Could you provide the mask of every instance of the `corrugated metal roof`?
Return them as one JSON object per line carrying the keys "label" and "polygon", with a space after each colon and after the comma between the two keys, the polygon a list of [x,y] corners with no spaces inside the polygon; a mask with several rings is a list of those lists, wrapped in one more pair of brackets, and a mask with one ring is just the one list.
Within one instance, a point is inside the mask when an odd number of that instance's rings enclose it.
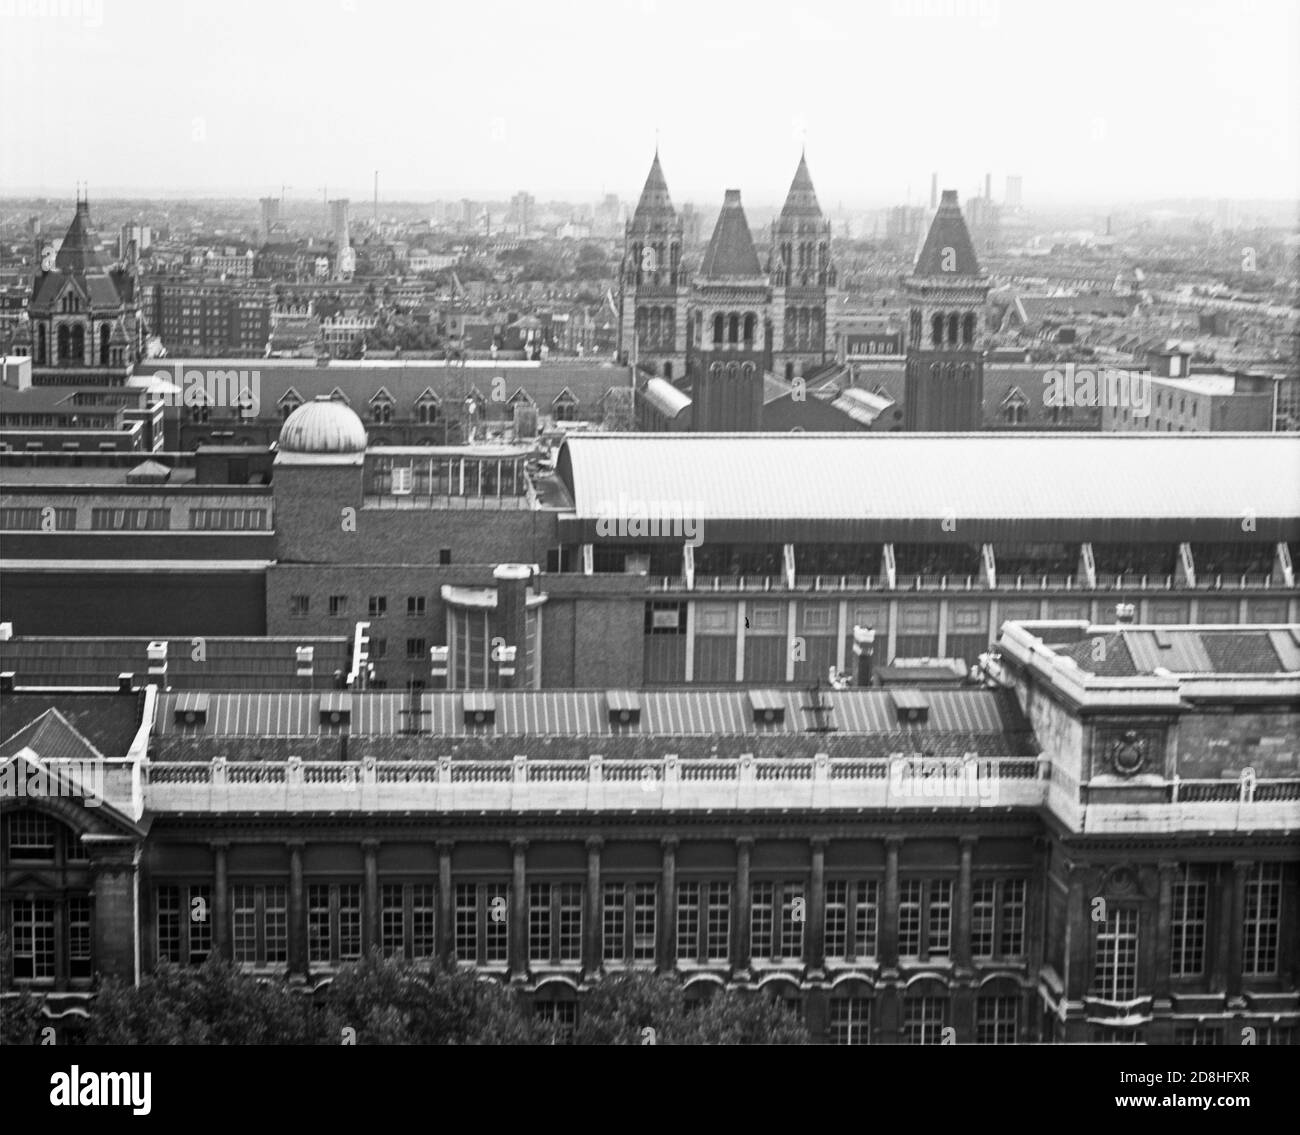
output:
{"label": "corrugated metal roof", "polygon": [[615,502],[672,502],[701,520],[943,520],[1045,519],[1119,519],[1240,518],[1292,518],[1300,516],[1300,438],[1285,435],[1187,434],[1161,436],[1122,434],[729,434],[570,436],[565,443],[571,463],[576,517],[593,520],[607,514]]}
{"label": "corrugated metal roof", "polygon": [[[425,693],[421,698],[421,731],[438,736],[565,737],[619,735],[627,730],[610,723],[606,691],[512,691]],[[754,702],[748,689],[640,691],[641,736],[716,736],[782,733],[801,734],[814,724],[810,692],[798,689],[754,691],[763,701],[784,708],[784,721],[764,724],[754,722]],[[338,733],[338,728],[321,725],[317,706],[324,705],[324,697],[303,692],[268,693],[211,692],[205,734],[234,737],[304,737]],[[936,733],[1024,733],[1028,726],[1002,693],[983,690],[928,690],[924,695],[930,705],[929,721],[905,727]],[[874,690],[820,691],[825,720],[840,734],[898,733],[894,691]],[[351,735],[379,737],[403,733],[411,728],[408,693],[366,692],[351,694]],[[160,735],[194,731],[175,724],[174,712],[184,695],[171,692],[162,696],[155,728]],[[494,723],[466,727],[463,709],[495,708]]]}

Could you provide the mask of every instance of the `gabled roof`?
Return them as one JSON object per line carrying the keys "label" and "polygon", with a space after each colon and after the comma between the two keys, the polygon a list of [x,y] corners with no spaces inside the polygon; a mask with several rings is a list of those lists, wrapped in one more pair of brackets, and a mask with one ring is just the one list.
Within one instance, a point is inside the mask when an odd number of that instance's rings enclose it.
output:
{"label": "gabled roof", "polygon": [[945,278],[960,276],[981,276],[981,270],[960,208],[955,190],[945,190],[926,239],[913,270],[913,276],[935,276]]}
{"label": "gabled roof", "polygon": [[671,201],[659,158],[657,148],[653,161],[634,214],[632,224],[634,230],[645,230],[656,224],[661,225],[675,221],[676,214]]}
{"label": "gabled roof", "polygon": [[741,202],[740,190],[730,189],[725,192],[724,203],[700,269],[700,276],[709,279],[736,278],[755,278],[763,275],[750,230]]}
{"label": "gabled roof", "polygon": [[806,162],[806,156],[802,153],[781,214],[781,220],[810,220],[821,221],[822,214]]}
{"label": "gabled roof", "polygon": [[10,737],[0,745],[0,760],[8,760],[27,748],[44,760],[71,760],[86,761],[103,759],[103,754],[78,732],[56,708],[51,707]]}

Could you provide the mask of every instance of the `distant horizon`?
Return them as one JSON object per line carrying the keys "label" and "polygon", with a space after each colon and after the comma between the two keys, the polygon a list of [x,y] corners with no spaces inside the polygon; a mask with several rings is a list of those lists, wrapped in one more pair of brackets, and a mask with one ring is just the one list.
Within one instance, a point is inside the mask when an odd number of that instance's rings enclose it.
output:
{"label": "distant horizon", "polygon": [[[1089,0],[899,0],[859,6],[839,0],[750,0],[744,5],[666,0],[569,0],[560,14],[524,0],[433,7],[410,0],[225,0],[68,0],[9,5],[5,15],[6,66],[0,70],[2,193],[62,194],[84,179],[128,196],[180,193],[256,198],[286,187],[307,200],[323,191],[369,202],[378,168],[381,196],[405,200],[504,199],[523,185],[539,199],[585,200],[609,192],[635,200],[658,145],[673,202],[711,205],[737,185],[753,202],[782,202],[804,146],[822,208],[873,208],[928,200],[931,172],[966,199],[991,171],[998,199],[1008,174],[1021,175],[1031,208],[1178,198],[1292,200],[1300,189],[1300,5],[1291,0]],[[162,182],[181,190],[136,189]]]}

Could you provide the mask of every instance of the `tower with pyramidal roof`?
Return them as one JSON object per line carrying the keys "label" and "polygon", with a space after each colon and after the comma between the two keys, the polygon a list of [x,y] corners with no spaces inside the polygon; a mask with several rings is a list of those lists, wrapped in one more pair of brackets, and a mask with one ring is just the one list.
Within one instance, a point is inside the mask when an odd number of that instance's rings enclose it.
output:
{"label": "tower with pyramidal roof", "polygon": [[990,283],[981,269],[954,190],[945,190],[911,274],[903,278],[904,292],[910,306],[905,377],[905,429],[912,431],[973,431],[981,428],[985,342],[983,315]]}

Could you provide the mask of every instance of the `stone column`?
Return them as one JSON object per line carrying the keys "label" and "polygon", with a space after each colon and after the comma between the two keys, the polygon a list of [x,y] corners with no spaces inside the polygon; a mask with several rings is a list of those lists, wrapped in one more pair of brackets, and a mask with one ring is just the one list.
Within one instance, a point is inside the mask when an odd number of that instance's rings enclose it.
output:
{"label": "stone column", "polygon": [[[678,844],[677,838],[672,836],[661,839],[662,863],[659,903],[658,940],[656,951],[657,968],[664,973],[675,968],[675,929],[676,851]],[[701,911],[701,934],[707,934],[707,909]]]}
{"label": "stone column", "polygon": [[899,871],[899,859],[903,836],[887,836],[885,840],[886,858],[884,897],[879,934],[880,942],[880,957],[882,969],[897,971],[899,958],[898,949]]}
{"label": "stone column", "polygon": [[1155,999],[1168,1000],[1170,994],[1173,908],[1173,886],[1179,873],[1179,866],[1176,862],[1161,860],[1158,865],[1159,877],[1158,902],[1154,929],[1155,933],[1152,989]]}
{"label": "stone column", "polygon": [[808,924],[806,928],[806,962],[810,979],[819,980],[824,977],[825,854],[828,841],[825,837],[814,837],[811,841],[811,867],[810,892],[806,909]]}
{"label": "stone column", "polygon": [[735,944],[733,965],[737,981],[748,982],[750,970],[750,870],[753,842],[753,837],[742,837],[737,840],[736,894],[733,905],[736,915],[736,922],[733,939]]}
{"label": "stone column", "polygon": [[361,844],[363,855],[363,899],[362,944],[363,955],[373,948],[381,948],[380,892],[378,878],[377,855],[379,841],[374,839],[364,839]]}
{"label": "stone column", "polygon": [[1242,990],[1242,973],[1244,957],[1244,929],[1245,895],[1247,878],[1254,866],[1253,860],[1233,860],[1231,900],[1226,906],[1230,922],[1228,928],[1228,947],[1226,973],[1226,992],[1230,1001],[1239,997]]}
{"label": "stone column", "polygon": [[229,843],[225,841],[214,841],[209,844],[213,854],[214,883],[213,888],[213,900],[211,905],[213,954],[227,960],[231,959],[228,869],[228,855]]}
{"label": "stone column", "polygon": [[602,940],[603,918],[603,888],[601,876],[601,854],[604,842],[601,837],[595,836],[586,839],[587,861],[587,910],[583,949],[583,978],[598,975],[603,967],[603,945]]}
{"label": "stone column", "polygon": [[526,981],[528,972],[527,943],[528,904],[526,866],[527,840],[521,838],[512,840],[511,846],[513,855],[511,916],[508,931],[508,957],[510,981],[521,984]]}
{"label": "stone column", "polygon": [[972,868],[973,850],[978,838],[972,834],[959,837],[960,863],[956,902],[952,956],[958,970],[970,971],[972,967],[971,935],[972,929],[973,903]]}
{"label": "stone column", "polygon": [[303,866],[304,840],[293,840],[288,842],[290,857],[289,913],[288,943],[289,972],[292,976],[305,977],[308,972],[308,957],[306,923],[306,902]]}
{"label": "stone column", "polygon": [[455,949],[454,926],[454,890],[452,880],[452,852],[454,844],[452,840],[439,840],[437,844],[439,865],[437,947],[437,956],[445,962],[450,962]]}

